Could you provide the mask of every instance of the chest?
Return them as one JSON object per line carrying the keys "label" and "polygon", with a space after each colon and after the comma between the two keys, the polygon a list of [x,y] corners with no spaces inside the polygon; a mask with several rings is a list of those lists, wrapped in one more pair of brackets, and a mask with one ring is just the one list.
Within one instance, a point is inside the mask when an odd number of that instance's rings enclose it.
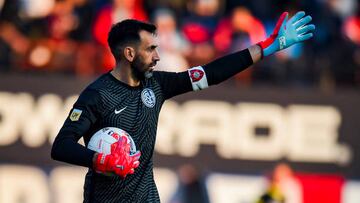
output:
{"label": "chest", "polygon": [[101,121],[105,125],[113,125],[113,127],[117,127],[127,129],[125,130],[133,131],[134,126],[138,123],[145,123],[149,122],[159,113],[161,105],[159,97],[154,90],[149,88],[144,89],[127,91],[115,92],[108,96],[112,99],[107,99]]}
{"label": "chest", "polygon": [[116,127],[126,131],[138,145],[145,146],[140,143],[155,143],[155,138],[158,119],[162,103],[159,92],[152,88],[144,88],[142,89],[113,92],[107,96],[104,110],[98,124],[100,128],[107,127]]}

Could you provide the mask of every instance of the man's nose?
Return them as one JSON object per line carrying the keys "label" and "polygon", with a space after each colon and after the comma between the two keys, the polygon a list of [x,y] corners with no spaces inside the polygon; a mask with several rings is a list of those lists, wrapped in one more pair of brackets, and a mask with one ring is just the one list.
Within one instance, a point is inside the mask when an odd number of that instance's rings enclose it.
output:
{"label": "man's nose", "polygon": [[156,62],[160,60],[160,55],[159,57],[158,51],[155,51],[154,55],[153,56],[153,61],[157,61]]}

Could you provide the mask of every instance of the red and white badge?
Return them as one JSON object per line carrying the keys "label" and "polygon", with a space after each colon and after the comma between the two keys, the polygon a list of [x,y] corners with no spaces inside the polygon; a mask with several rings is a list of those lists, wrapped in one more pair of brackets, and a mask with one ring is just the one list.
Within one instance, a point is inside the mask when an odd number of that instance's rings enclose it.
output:
{"label": "red and white badge", "polygon": [[192,69],[194,70],[190,70],[190,75],[192,82],[196,82],[200,80],[202,80],[200,79],[204,76],[204,72],[198,69]]}
{"label": "red and white badge", "polygon": [[207,88],[208,86],[207,78],[204,69],[200,66],[196,66],[198,67],[195,67],[188,69],[189,77],[190,77],[193,89],[195,91],[201,90]]}

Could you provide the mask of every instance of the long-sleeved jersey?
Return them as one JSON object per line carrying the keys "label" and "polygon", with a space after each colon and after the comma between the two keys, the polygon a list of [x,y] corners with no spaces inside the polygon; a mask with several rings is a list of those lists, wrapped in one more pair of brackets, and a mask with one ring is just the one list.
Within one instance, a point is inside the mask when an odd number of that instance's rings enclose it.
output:
{"label": "long-sleeved jersey", "polygon": [[[175,73],[154,71],[152,77],[142,80],[139,86],[135,87],[130,86],[118,80],[109,73],[104,74],[88,86],[80,95],[54,142],[52,150],[52,158],[73,164],[90,167],[85,179],[84,192],[84,202],[133,202],[160,202],[153,176],[153,157],[159,113],[164,102],[172,97],[186,92],[200,90],[225,80],[251,65],[252,60],[248,49],[239,52],[223,57],[203,66],[194,67],[185,72]],[[97,173],[92,169],[94,152],[77,143],[79,139],[83,136],[86,146],[93,134],[104,127],[117,127],[129,133],[135,143],[137,149],[141,151],[140,164],[133,175],[128,175],[125,179],[115,176],[107,176]]]}

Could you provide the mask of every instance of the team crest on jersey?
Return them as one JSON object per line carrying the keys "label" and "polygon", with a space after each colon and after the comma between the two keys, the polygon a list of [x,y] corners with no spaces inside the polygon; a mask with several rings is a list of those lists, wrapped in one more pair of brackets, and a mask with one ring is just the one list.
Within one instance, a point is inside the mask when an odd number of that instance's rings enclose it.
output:
{"label": "team crest on jersey", "polygon": [[74,108],[72,112],[69,117],[71,121],[78,121],[82,113],[82,110],[81,110]]}
{"label": "team crest on jersey", "polygon": [[141,95],[142,103],[143,101],[144,105],[150,108],[153,108],[154,107],[156,102],[156,98],[154,93],[153,90],[149,89],[150,88],[146,88],[142,90]]}
{"label": "team crest on jersey", "polygon": [[191,81],[192,86],[194,91],[196,91],[204,89],[208,87],[208,84],[206,74],[204,70],[201,66],[196,66],[198,67],[195,67],[188,69],[188,73]]}
{"label": "team crest on jersey", "polygon": [[190,75],[192,82],[196,82],[200,80],[201,80],[204,75],[204,72],[202,70],[198,69],[193,69],[191,70],[190,71]]}

